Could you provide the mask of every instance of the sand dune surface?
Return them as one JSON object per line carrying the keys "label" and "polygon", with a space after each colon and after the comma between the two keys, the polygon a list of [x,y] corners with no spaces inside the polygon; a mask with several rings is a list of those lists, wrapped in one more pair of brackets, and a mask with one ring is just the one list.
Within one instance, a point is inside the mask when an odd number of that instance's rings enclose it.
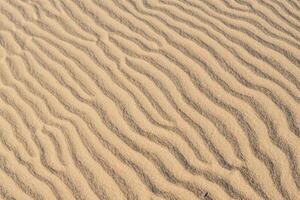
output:
{"label": "sand dune surface", "polygon": [[300,0],[0,0],[0,199],[7,200],[165,200],[300,200]]}

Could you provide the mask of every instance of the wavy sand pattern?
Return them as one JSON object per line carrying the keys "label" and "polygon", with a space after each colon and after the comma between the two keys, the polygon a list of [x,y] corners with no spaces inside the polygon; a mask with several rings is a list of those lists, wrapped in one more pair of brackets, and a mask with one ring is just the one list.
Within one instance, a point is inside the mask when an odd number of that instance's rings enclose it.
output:
{"label": "wavy sand pattern", "polygon": [[300,0],[42,0],[0,0],[0,199],[7,200],[94,200],[98,199],[105,200],[190,200],[194,199],[213,200],[300,200]]}

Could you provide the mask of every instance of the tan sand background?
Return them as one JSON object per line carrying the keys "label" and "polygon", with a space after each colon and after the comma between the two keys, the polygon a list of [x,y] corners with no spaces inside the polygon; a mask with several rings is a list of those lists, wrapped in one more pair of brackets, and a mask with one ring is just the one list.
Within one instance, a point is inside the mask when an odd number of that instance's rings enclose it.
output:
{"label": "tan sand background", "polygon": [[7,200],[98,200],[191,200],[195,199],[216,200],[300,200],[300,0],[0,0],[0,199]]}

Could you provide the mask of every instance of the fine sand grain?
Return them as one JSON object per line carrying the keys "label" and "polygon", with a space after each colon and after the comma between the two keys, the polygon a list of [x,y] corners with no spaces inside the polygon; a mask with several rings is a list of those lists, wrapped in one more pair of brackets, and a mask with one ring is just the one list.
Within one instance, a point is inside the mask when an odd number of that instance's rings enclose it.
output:
{"label": "fine sand grain", "polygon": [[300,200],[300,0],[0,0],[0,200],[7,200],[173,200]]}

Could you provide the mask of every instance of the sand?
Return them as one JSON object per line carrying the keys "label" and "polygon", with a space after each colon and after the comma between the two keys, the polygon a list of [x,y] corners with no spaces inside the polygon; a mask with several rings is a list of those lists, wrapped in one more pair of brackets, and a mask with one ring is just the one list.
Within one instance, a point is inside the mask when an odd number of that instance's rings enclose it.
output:
{"label": "sand", "polygon": [[196,199],[211,200],[300,200],[300,0],[0,0],[0,200],[7,200],[160,200],[192,200]]}

